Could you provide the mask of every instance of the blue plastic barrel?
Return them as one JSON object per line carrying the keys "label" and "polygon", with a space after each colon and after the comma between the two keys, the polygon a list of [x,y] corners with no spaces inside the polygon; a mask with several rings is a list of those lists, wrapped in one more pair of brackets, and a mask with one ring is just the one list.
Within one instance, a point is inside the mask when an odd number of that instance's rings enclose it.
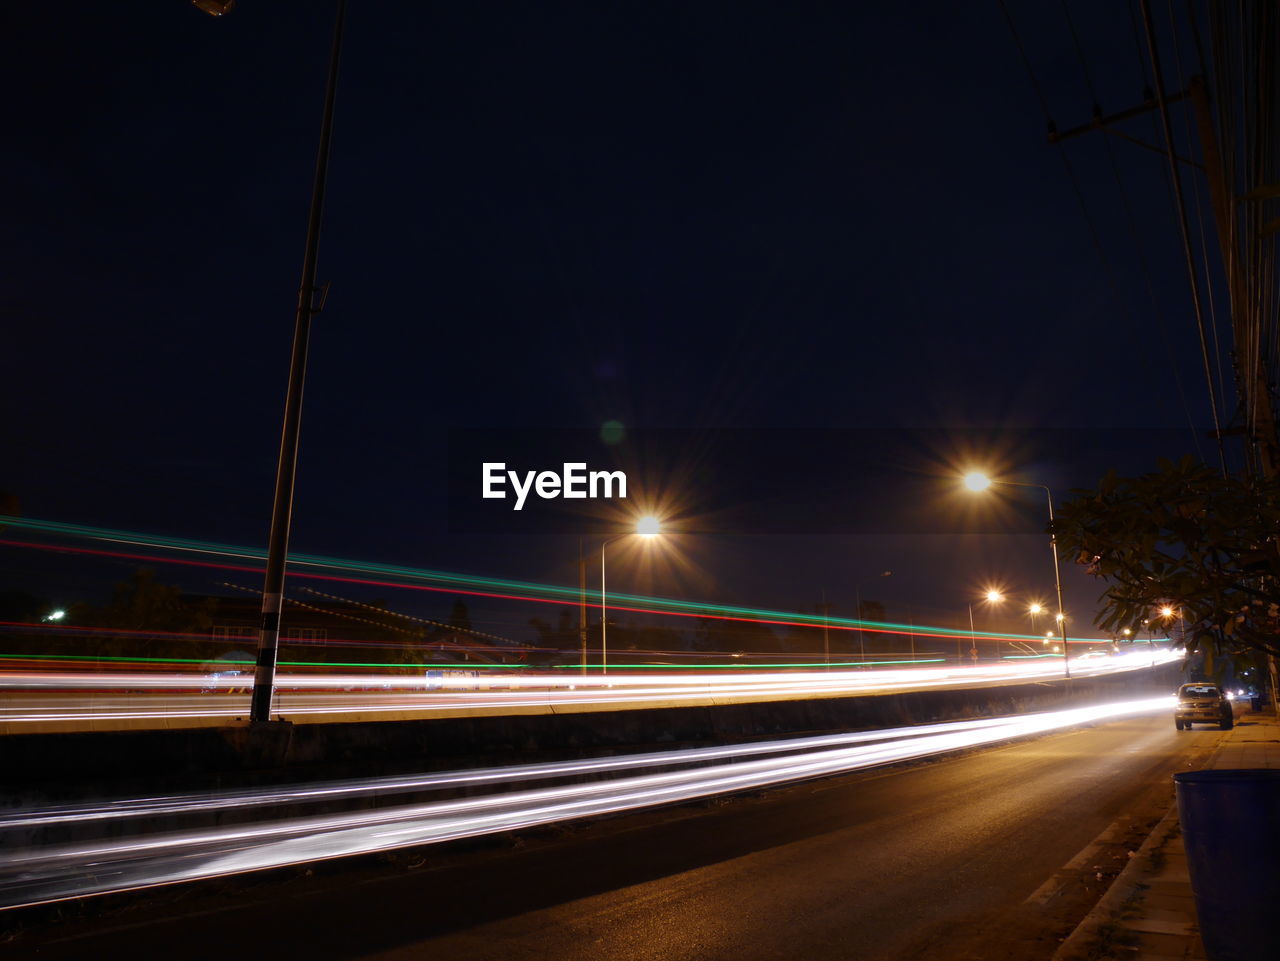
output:
{"label": "blue plastic barrel", "polygon": [[1280,927],[1276,915],[1280,900],[1280,769],[1216,769],[1181,773],[1174,776],[1179,814],[1201,933],[1209,961],[1256,961],[1280,958]]}

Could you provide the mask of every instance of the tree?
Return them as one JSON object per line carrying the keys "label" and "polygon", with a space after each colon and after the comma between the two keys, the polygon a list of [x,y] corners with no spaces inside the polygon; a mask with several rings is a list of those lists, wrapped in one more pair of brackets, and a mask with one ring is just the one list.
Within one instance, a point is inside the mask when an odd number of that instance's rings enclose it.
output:
{"label": "tree", "polygon": [[[73,624],[90,627],[102,627],[131,632],[183,635],[209,635],[217,602],[212,597],[199,601],[185,600],[179,587],[159,583],[150,568],[137,568],[131,580],[116,583],[111,602],[105,608],[83,603],[73,606],[69,619]],[[105,636],[95,637],[87,643],[100,655],[165,656],[200,657],[214,650],[209,644],[197,642],[194,647],[180,638],[136,638],[123,634],[117,637]]]}
{"label": "tree", "polygon": [[769,625],[750,621],[738,621],[715,618],[699,617],[696,622],[692,648],[699,651],[725,653],[764,653],[777,654],[781,650],[778,638]]}
{"label": "tree", "polygon": [[0,620],[15,622],[36,623],[51,610],[51,602],[44,598],[19,589],[0,590]]}
{"label": "tree", "polygon": [[1176,642],[1209,658],[1208,672],[1213,674],[1212,657],[1223,656],[1258,662],[1258,655],[1280,655],[1280,552],[1276,549],[1280,525],[1280,483],[1266,479],[1225,477],[1188,456],[1179,462],[1161,459],[1155,472],[1124,479],[1109,471],[1095,491],[1076,491],[1049,529],[1058,539],[1060,549],[1108,584],[1095,623],[1108,633],[1145,630],[1146,622],[1159,623],[1161,608],[1169,608],[1184,627]]}
{"label": "tree", "polygon": [[464,631],[471,631],[472,627],[467,606],[464,602],[459,599],[455,599],[449,616],[448,623],[455,628]]}

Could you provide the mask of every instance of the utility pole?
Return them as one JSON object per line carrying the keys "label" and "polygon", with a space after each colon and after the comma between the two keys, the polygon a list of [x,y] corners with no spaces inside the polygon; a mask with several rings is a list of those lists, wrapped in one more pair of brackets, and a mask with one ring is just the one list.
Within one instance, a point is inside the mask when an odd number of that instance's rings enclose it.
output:
{"label": "utility pole", "polygon": [[583,540],[580,536],[579,541],[580,612],[579,623],[579,634],[581,657],[581,674],[585,676],[588,672],[587,621],[586,578],[586,567],[583,549]]}
{"label": "utility pole", "polygon": [[829,611],[831,605],[826,602],[825,589],[822,590],[822,602],[819,607],[823,614],[823,626],[824,656],[825,670],[830,671],[829,625]]}
{"label": "utility pole", "polygon": [[[1277,431],[1276,414],[1263,356],[1251,343],[1250,330],[1258,325],[1245,280],[1246,259],[1240,247],[1237,202],[1259,202],[1264,198],[1252,192],[1266,190],[1263,184],[1250,184],[1242,197],[1234,186],[1217,135],[1206,79],[1198,74],[1190,78],[1187,90],[1167,95],[1160,88],[1158,101],[1148,92],[1146,104],[1060,133],[1050,130],[1050,143],[1095,130],[1119,136],[1150,149],[1159,149],[1110,128],[1109,124],[1153,110],[1159,111],[1166,135],[1165,149],[1176,188],[1180,162],[1204,169],[1231,310],[1234,366],[1239,397],[1237,410],[1243,414],[1244,433],[1255,454],[1261,474],[1270,480],[1280,474],[1280,435]],[[1201,151],[1201,165],[1175,155],[1168,120],[1168,104],[1189,97]],[[1159,88],[1159,63],[1147,0],[1141,0],[1149,49]],[[1270,654],[1267,660],[1274,700],[1280,701],[1280,663]],[[1189,244],[1184,214],[1178,205],[1184,248]],[[1215,438],[1220,444],[1225,435],[1242,431],[1218,428]],[[1193,269],[1190,281],[1195,288],[1196,282]]]}
{"label": "utility pole", "polygon": [[265,723],[270,720],[278,655],[284,579],[291,523],[300,428],[300,418],[312,316],[323,308],[323,297],[316,285],[316,269],[333,124],[334,107],[346,6],[346,0],[338,0],[325,95],[301,279],[296,310],[290,370],[276,476],[272,518],[264,583],[260,639],[250,711],[251,722]]}

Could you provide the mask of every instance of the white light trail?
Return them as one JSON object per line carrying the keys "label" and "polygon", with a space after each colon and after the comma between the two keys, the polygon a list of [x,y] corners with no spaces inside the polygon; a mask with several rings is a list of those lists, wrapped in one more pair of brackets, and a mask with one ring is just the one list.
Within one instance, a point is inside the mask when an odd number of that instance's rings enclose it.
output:
{"label": "white light trail", "polygon": [[[448,680],[450,690],[436,690],[442,679],[401,675],[279,675],[279,714],[296,719],[353,714],[417,713],[424,716],[463,709],[494,714],[523,709],[587,708],[620,709],[658,704],[869,695],[941,688],[1007,684],[1061,677],[1060,660],[1008,661],[993,665],[814,671],[730,673],[619,673],[606,675],[514,674]],[[0,707],[0,723],[78,722],[106,718],[131,721],[245,716],[248,695],[224,692],[246,686],[247,679],[185,674],[80,674],[14,672],[0,678],[0,687],[40,697],[13,697]],[[1146,669],[1179,659],[1177,651],[1158,651],[1084,660],[1073,668],[1074,677],[1092,677]],[[58,692],[105,690],[154,692],[59,698]],[[208,683],[225,690],[192,693]]]}
{"label": "white light trail", "polygon": [[[1036,714],[867,732],[514,767],[248,791],[130,800],[14,813],[0,820],[0,840],[9,834],[0,863],[0,907],[12,907],[400,848],[678,802],[858,770],[1170,707],[1166,696]],[[259,820],[230,827],[195,827],[180,832],[19,849],[13,841],[48,828],[73,829],[151,815],[212,817],[230,808],[255,809]],[[302,817],[279,817],[278,808],[314,801],[466,787],[472,791],[483,784],[493,789],[487,794]],[[614,775],[528,790],[529,781]],[[655,766],[680,769],[644,773]]]}

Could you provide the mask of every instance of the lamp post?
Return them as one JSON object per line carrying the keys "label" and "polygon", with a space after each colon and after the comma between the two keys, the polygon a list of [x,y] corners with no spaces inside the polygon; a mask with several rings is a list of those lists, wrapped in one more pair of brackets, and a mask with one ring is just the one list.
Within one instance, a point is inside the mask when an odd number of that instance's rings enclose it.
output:
{"label": "lamp post", "polygon": [[[300,418],[312,316],[323,307],[323,293],[317,299],[316,270],[333,124],[333,116],[347,0],[337,0],[334,31],[330,55],[301,278],[296,308],[290,368],[276,472],[272,515],[264,582],[259,645],[250,709],[251,722],[266,722],[270,720],[279,647],[283,589],[291,523],[300,428]],[[230,12],[235,6],[234,0],[193,0],[194,6],[216,17]]]}
{"label": "lamp post", "polygon": [[661,533],[661,525],[657,518],[650,516],[639,518],[634,532],[625,532],[609,538],[602,542],[600,550],[601,574],[601,618],[602,674],[607,674],[607,601],[606,578],[606,549],[609,544],[632,533],[649,539]]}
{"label": "lamp post", "polygon": [[[971,636],[971,657],[976,667],[978,657],[978,650],[976,644],[976,631],[975,627],[972,602],[968,602],[968,608]],[[983,600],[988,604],[1000,604],[1004,599],[1004,595],[998,590],[991,589],[985,592]]]}
{"label": "lamp post", "polygon": [[[1060,564],[1055,534],[1051,534],[1051,547],[1054,566],[1055,584],[1058,606],[1057,622],[1060,630],[1064,663],[1064,676],[1068,681],[1071,677],[1069,662],[1065,610],[1063,602],[1060,574]],[[1047,485],[1027,484],[1005,481],[993,481],[986,475],[975,471],[965,476],[964,484],[971,491],[980,492],[995,484],[999,485],[1044,490],[1047,500],[1049,522],[1053,523],[1054,517],[1051,489]]]}
{"label": "lamp post", "polygon": [[[860,591],[862,586],[870,579],[866,579],[855,584],[855,596],[857,607],[857,615],[859,623],[858,631],[860,647],[860,660],[865,662],[865,639],[862,624],[863,615],[862,615]],[[886,578],[892,576],[893,571],[887,570],[875,576],[878,578]]]}
{"label": "lamp post", "polygon": [[[977,660],[976,633],[974,623],[972,601],[968,605],[968,610],[971,633],[971,656],[975,665]],[[961,665],[963,662],[963,656],[961,652],[958,652]]]}
{"label": "lamp post", "polygon": [[829,623],[829,613],[831,605],[827,602],[825,594],[825,589],[822,590],[822,603],[818,606],[823,615],[824,668],[824,670],[830,671]]}

